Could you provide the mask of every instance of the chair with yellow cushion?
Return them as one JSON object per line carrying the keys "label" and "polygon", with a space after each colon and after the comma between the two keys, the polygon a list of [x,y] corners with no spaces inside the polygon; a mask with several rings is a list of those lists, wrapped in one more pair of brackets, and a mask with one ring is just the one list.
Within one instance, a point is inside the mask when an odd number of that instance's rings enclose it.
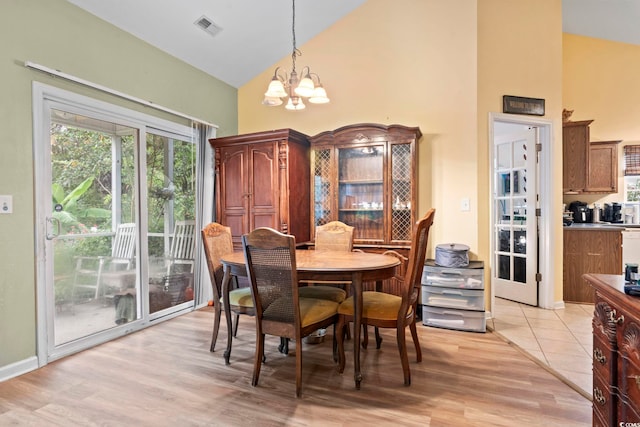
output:
{"label": "chair with yellow cushion", "polygon": [[[416,314],[417,300],[421,286],[421,278],[425,260],[429,231],[434,219],[435,209],[430,209],[423,218],[418,221],[414,229],[408,263],[402,284],[402,294],[398,296],[382,292],[370,291],[363,292],[362,323],[379,328],[396,328],[397,341],[404,377],[404,384],[408,386],[411,382],[405,331],[407,325],[411,332],[416,350],[416,359],[419,363],[422,358],[416,327]],[[336,335],[338,347],[339,372],[343,373],[345,365],[344,342],[344,330],[348,322],[353,320],[354,312],[353,297],[348,297],[338,308],[339,318]]]}
{"label": "chair with yellow cushion", "polygon": [[[223,255],[233,252],[233,247],[231,229],[215,222],[211,222],[201,230],[204,250],[206,258],[213,290],[215,315],[214,316],[214,324],[210,351],[214,351],[219,329],[222,307],[222,291],[221,287],[223,275],[222,265],[220,259]],[[236,288],[229,291],[230,307],[231,312],[235,314],[235,319],[232,336],[236,336],[237,332],[240,314],[254,315],[254,309],[250,287],[237,288],[237,278],[233,278]],[[226,315],[231,315],[231,313],[226,313]]]}
{"label": "chair with yellow cushion", "polygon": [[[333,221],[321,226],[316,227],[315,242],[314,246],[316,251],[340,251],[349,252],[353,250],[353,237],[354,227],[343,223],[339,221]],[[301,287],[300,292],[300,297],[325,299],[338,302],[344,301],[347,295],[347,291],[343,288],[348,286],[351,282],[321,282],[313,281],[307,286]]]}
{"label": "chair with yellow cushion", "polygon": [[256,326],[256,347],[252,385],[257,386],[264,356],[264,344],[266,334],[294,340],[296,344],[296,398],[301,396],[302,368],[302,339],[318,329],[336,325],[338,302],[321,299],[300,297],[296,264],[295,237],[281,233],[271,228],[260,227],[242,237],[243,248],[254,301]]}

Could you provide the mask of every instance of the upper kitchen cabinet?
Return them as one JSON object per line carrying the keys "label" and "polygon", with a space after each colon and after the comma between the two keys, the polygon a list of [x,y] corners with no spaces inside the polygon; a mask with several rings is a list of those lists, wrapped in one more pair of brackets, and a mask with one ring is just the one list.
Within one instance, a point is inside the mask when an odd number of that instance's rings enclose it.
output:
{"label": "upper kitchen cabinet", "polygon": [[590,142],[589,126],[594,120],[572,121],[563,123],[563,190],[564,194],[617,193],[617,178],[618,164],[617,145],[622,141],[604,141]]}
{"label": "upper kitchen cabinet", "polygon": [[291,129],[276,130],[228,137],[214,138],[209,141],[215,152],[216,195],[216,221],[231,228],[235,250],[242,249],[241,236],[258,227],[270,227],[284,233],[294,235],[297,242],[309,242],[310,234],[309,217],[310,213],[309,180],[310,174],[309,141],[306,135]]}
{"label": "upper kitchen cabinet", "polygon": [[397,125],[365,124],[355,124],[324,132],[310,138],[311,148],[311,164],[312,236],[316,227],[331,221],[338,220],[355,227],[353,244],[357,247],[384,248],[389,246],[400,247],[410,245],[412,228],[416,221],[417,170],[416,165],[417,143],[421,136],[420,128]]}

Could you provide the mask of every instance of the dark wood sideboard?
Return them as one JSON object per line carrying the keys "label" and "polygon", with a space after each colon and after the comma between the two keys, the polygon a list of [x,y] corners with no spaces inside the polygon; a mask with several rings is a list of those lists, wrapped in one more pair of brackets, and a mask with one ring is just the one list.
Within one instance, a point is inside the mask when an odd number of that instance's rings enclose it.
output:
{"label": "dark wood sideboard", "polygon": [[640,297],[629,296],[624,293],[624,279],[623,275],[585,274],[584,278],[595,290],[595,301],[593,323],[593,425],[605,427],[640,423]]}

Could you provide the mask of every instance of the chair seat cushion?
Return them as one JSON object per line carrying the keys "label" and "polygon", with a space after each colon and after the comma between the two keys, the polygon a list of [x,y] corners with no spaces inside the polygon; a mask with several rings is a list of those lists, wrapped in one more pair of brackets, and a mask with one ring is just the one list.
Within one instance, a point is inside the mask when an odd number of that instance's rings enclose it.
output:
{"label": "chair seat cushion", "polygon": [[[251,288],[247,287],[235,289],[229,292],[230,306],[248,307],[254,307],[251,292]],[[221,304],[223,302],[222,297],[220,300]]]}
{"label": "chair seat cushion", "polygon": [[301,323],[302,328],[329,318],[336,315],[338,309],[339,303],[329,300],[314,298],[304,298],[300,297],[299,300]]}
{"label": "chair seat cushion", "polygon": [[[382,292],[366,291],[363,294],[363,318],[371,319],[390,320],[397,319],[399,310],[402,302],[402,297]],[[354,316],[353,296],[344,300],[338,309],[338,314],[349,316]]]}
{"label": "chair seat cushion", "polygon": [[299,296],[302,298],[310,298],[327,300],[332,301],[339,303],[343,302],[346,298],[347,292],[339,287],[331,286],[323,286],[305,286],[299,288]]}

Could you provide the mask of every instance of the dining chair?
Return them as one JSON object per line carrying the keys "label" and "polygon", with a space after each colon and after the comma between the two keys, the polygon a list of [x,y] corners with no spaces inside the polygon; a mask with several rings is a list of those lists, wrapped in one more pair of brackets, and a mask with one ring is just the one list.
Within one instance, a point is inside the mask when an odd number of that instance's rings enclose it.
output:
{"label": "dining chair", "polygon": [[[353,241],[354,227],[339,221],[332,221],[316,228],[314,251],[340,251],[349,252],[353,250]],[[311,281],[308,285],[300,288],[300,296],[307,298],[315,298],[331,300],[339,303],[345,300],[347,296],[347,288],[351,282],[325,282]]]}
{"label": "dining chair", "polygon": [[133,271],[135,251],[136,233],[136,223],[122,223],[117,226],[111,249],[111,256],[80,256],[76,258],[76,268],[74,274],[74,282],[72,290],[72,300],[75,304],[80,297],[91,299],[96,299],[107,294],[107,288],[112,288],[118,291],[130,285],[131,280],[135,286],[135,271]]}
{"label": "dining chair", "polygon": [[267,227],[260,227],[242,237],[243,249],[254,302],[256,326],[256,346],[252,386],[257,386],[264,355],[264,343],[266,334],[296,341],[296,397],[301,397],[302,367],[302,339],[319,329],[337,323],[338,302],[315,298],[304,298],[299,296],[298,276],[296,266],[295,237]]}
{"label": "dining chair", "polygon": [[[416,362],[421,362],[422,356],[416,328],[416,317],[417,301],[421,286],[421,281],[427,248],[429,231],[434,221],[435,209],[430,209],[423,218],[418,221],[414,229],[406,270],[402,283],[402,291],[400,296],[376,291],[363,291],[362,323],[379,328],[396,328],[397,341],[404,377],[404,384],[407,386],[411,384],[411,380],[406,341],[405,330],[408,325],[411,332],[416,350]],[[336,334],[338,350],[339,372],[343,373],[345,365],[344,342],[345,328],[348,322],[353,320],[354,314],[353,297],[348,297],[338,308],[339,317]],[[380,341],[377,337],[377,342],[379,347]]]}
{"label": "dining chair", "polygon": [[[222,288],[223,271],[220,258],[224,255],[233,251],[233,245],[231,231],[230,227],[224,226],[216,222],[212,222],[204,227],[201,232],[204,250],[206,258],[213,291],[214,311],[214,322],[210,352],[214,351],[220,325],[222,306]],[[234,289],[229,291],[230,307],[230,311],[235,314],[235,319],[232,336],[236,337],[240,314],[254,315],[254,307],[250,287],[238,287],[237,278],[233,278]],[[226,315],[231,315],[231,313],[226,313]]]}

